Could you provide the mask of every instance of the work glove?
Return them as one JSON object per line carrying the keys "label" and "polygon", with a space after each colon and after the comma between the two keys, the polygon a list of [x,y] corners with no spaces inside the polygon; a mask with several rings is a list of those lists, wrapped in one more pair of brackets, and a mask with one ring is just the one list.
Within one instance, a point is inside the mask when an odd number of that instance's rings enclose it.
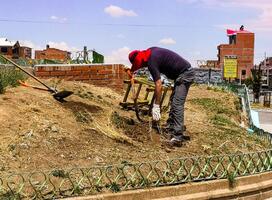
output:
{"label": "work glove", "polygon": [[154,104],[152,110],[152,117],[154,121],[159,121],[161,117],[160,110],[160,105],[156,104]]}

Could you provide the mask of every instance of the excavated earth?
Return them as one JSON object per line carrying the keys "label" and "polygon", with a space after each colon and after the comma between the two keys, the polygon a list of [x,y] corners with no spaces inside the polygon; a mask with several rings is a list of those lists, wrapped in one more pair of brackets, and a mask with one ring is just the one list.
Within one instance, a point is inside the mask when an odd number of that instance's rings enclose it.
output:
{"label": "excavated earth", "polygon": [[[71,90],[75,93],[66,99],[68,101],[61,103],[55,100],[50,93],[21,86],[14,88],[8,88],[5,94],[0,95],[0,168],[2,172],[14,171],[19,172],[27,172],[37,170],[49,170],[55,168],[87,167],[95,165],[117,164],[127,162],[140,162],[198,155],[212,155],[258,151],[269,148],[269,144],[261,140],[257,136],[248,134],[245,128],[239,126],[246,119],[241,113],[239,99],[232,94],[221,90],[195,85],[191,87],[186,104],[185,121],[187,128],[186,134],[192,139],[178,148],[169,148],[160,141],[153,141],[154,130],[150,129],[149,123],[142,123],[138,121],[133,111],[125,111],[119,106],[124,94],[104,87],[97,87],[89,84],[77,82],[59,82],[55,80],[46,80],[50,84],[58,84],[59,89]],[[161,125],[167,120],[167,111],[163,115]],[[36,84],[32,81],[28,80],[32,84]]]}

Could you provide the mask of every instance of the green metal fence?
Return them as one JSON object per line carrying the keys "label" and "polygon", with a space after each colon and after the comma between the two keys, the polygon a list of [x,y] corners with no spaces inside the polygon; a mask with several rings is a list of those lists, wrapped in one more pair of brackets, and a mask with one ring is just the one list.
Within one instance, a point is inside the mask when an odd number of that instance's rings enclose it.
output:
{"label": "green metal fence", "polygon": [[[227,179],[232,180],[236,177],[245,176],[271,171],[272,165],[272,148],[265,151],[216,156],[203,156],[183,158],[179,158],[161,161],[156,161],[141,163],[125,163],[117,165],[103,166],[96,166],[88,168],[58,169],[49,171],[26,173],[17,174],[11,173],[0,173],[0,199],[51,199],[76,196],[90,195],[105,192],[116,192],[135,189],[179,184],[191,182],[212,180],[221,179]],[[236,90],[239,95],[244,98],[246,109],[250,118],[250,103],[248,97],[247,89],[244,85]],[[254,130],[262,137],[271,141],[271,135],[261,130]],[[254,126],[251,121],[251,126]]]}
{"label": "green metal fence", "polygon": [[252,119],[251,114],[251,108],[250,104],[248,88],[244,85],[243,85],[237,90],[238,94],[244,101],[245,106],[244,106],[247,113],[249,124],[250,128],[254,131],[253,132],[263,139],[268,140],[268,143],[269,141],[271,145],[272,143],[272,137],[271,133],[268,132],[255,126]]}
{"label": "green metal fence", "polygon": [[272,167],[272,150],[242,154],[202,157],[193,157],[143,163],[130,164],[128,163],[117,165],[99,167],[83,168],[76,168],[68,170],[55,170],[44,172],[37,172],[22,174],[13,174],[1,176],[0,183],[0,195],[1,199],[52,199],[60,197],[68,197],[82,195],[90,195],[108,191],[113,192],[142,188],[153,187],[178,184],[196,181],[200,181],[220,179],[224,179],[232,177],[245,176],[270,171]]}

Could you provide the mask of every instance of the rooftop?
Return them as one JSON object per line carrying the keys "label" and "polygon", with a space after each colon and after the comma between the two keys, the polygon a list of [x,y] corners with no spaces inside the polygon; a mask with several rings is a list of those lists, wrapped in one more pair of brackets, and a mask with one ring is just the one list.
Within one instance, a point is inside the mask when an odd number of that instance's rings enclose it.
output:
{"label": "rooftop", "polygon": [[227,30],[227,34],[228,36],[232,35],[236,35],[237,33],[241,34],[239,33],[252,33],[252,32],[245,30],[235,30],[227,29],[226,32]]}
{"label": "rooftop", "polygon": [[0,38],[0,46],[14,46],[14,44],[6,38]]}

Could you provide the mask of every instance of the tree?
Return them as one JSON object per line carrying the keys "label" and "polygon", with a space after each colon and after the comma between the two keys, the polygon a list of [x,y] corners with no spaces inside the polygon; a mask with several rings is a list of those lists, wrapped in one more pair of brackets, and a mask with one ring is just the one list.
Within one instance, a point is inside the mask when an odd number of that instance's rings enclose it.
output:
{"label": "tree", "polygon": [[252,85],[253,89],[254,101],[255,102],[259,103],[260,91],[261,91],[262,79],[262,73],[261,68],[259,65],[257,68],[256,64],[252,70],[251,68],[252,78]]}

